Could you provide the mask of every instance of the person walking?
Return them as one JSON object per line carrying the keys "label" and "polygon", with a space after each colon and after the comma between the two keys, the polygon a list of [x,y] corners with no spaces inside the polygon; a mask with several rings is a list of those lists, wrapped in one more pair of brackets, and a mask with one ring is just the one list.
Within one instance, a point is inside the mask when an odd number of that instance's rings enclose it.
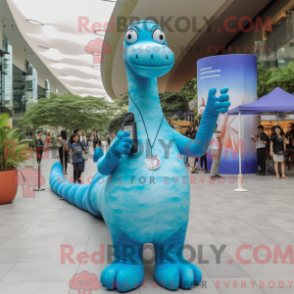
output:
{"label": "person walking", "polygon": [[223,177],[219,175],[219,169],[221,158],[221,146],[219,136],[220,138],[220,133],[217,132],[218,125],[216,125],[214,133],[212,139],[210,147],[211,151],[211,156],[212,154],[213,161],[211,169],[211,179],[220,178],[222,178]]}
{"label": "person walking", "polygon": [[80,143],[79,138],[79,136],[75,133],[73,133],[70,138],[70,142],[69,146],[70,150],[70,163],[73,164],[73,181],[74,183],[79,182],[77,183],[82,183],[80,177],[81,177],[83,160],[82,156],[82,152],[83,150]]}
{"label": "person walking", "polygon": [[50,138],[50,134],[51,133],[47,132],[47,140],[46,138],[47,142],[47,148],[49,148],[50,144],[51,136]]}
{"label": "person walking", "polygon": [[45,138],[44,145],[44,149],[48,148],[47,147],[47,140],[46,131],[43,136],[44,140]]}
{"label": "person walking", "polygon": [[98,143],[98,136],[96,132],[94,130],[93,139],[93,149],[94,151]]}
{"label": "person walking", "polygon": [[[189,161],[189,157],[185,155],[183,155],[183,160],[186,167],[190,167]],[[189,138],[191,137],[190,128],[185,132],[185,136]]]}
{"label": "person walking", "polygon": [[[190,157],[189,160],[190,160],[190,164],[192,168],[191,174],[192,173],[198,173],[195,168],[196,164],[198,164],[198,158]],[[191,129],[191,133],[190,138],[193,140],[195,140],[197,133],[197,129],[193,127]]]}
{"label": "person walking", "polygon": [[[88,148],[85,141],[83,140],[82,131],[80,128],[76,128],[73,133],[77,134],[78,136],[79,141],[78,139],[78,141],[82,150],[86,152],[88,149]],[[85,169],[85,161],[82,157],[82,162],[81,173],[83,173]]]}
{"label": "person walking", "polygon": [[285,145],[289,144],[289,142],[286,138],[284,133],[280,126],[275,126],[275,132],[272,136],[271,138],[270,151],[270,155],[273,156],[274,166],[275,171],[276,175],[276,178],[280,178],[278,167],[279,167],[279,163],[281,163],[281,166],[282,178],[288,179],[289,178],[285,176]]}
{"label": "person walking", "polygon": [[107,133],[107,137],[108,145],[112,144],[111,143],[111,136],[109,130]]}
{"label": "person walking", "polygon": [[[204,170],[204,174],[205,173],[209,173],[209,172],[207,168],[207,153],[205,154],[204,155],[200,157],[200,163],[201,169],[199,170],[203,171]],[[203,163],[204,165],[204,169],[203,168]]]}
{"label": "person walking", "polygon": [[98,138],[98,146],[101,147],[101,133],[99,130],[97,134]]}
{"label": "person walking", "polygon": [[46,141],[43,135],[42,131],[38,131],[38,133],[36,137],[36,156],[38,165],[41,166],[41,161],[43,153],[44,147]]}
{"label": "person walking", "polygon": [[260,169],[256,175],[259,175],[264,176],[266,173],[266,150],[268,141],[268,137],[264,131],[264,127],[261,125],[259,125],[258,128],[258,133],[256,137],[251,138],[252,141],[257,143],[256,144],[257,154],[258,164],[260,167]]}
{"label": "person walking", "polygon": [[59,154],[60,162],[61,162],[63,169],[63,174],[67,174],[68,158],[69,146],[68,148],[67,141],[67,134],[65,130],[62,130],[59,137],[58,136]]}

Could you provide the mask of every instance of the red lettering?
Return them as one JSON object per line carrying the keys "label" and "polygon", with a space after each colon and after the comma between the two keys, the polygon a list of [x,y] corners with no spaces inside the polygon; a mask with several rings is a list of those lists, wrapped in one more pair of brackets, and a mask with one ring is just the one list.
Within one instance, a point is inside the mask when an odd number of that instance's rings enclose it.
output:
{"label": "red lettering", "polygon": [[238,247],[236,251],[235,256],[237,260],[238,261],[242,264],[250,264],[253,262],[249,259],[246,260],[241,257],[241,252],[246,249],[250,249],[249,250],[253,247],[250,245],[242,245]]}
{"label": "red lettering", "polygon": [[271,18],[269,15],[266,19],[264,24],[263,24],[260,16],[258,16],[257,18],[256,16],[255,32],[258,32],[259,30],[259,25],[261,28],[263,33],[264,32],[265,32],[267,27],[267,31],[272,32],[272,23]]}
{"label": "red lettering", "polygon": [[289,254],[289,260],[290,264],[293,264],[294,262],[293,249],[293,245],[287,245],[287,247],[284,254],[282,253],[281,246],[279,245],[275,245],[274,250],[274,255],[273,262],[274,264],[278,263],[278,258],[280,257],[283,264],[287,262],[286,261]]}
{"label": "red lettering", "polygon": [[215,53],[217,53],[218,52],[220,47],[218,45],[217,47],[213,46]]}
{"label": "red lettering", "polygon": [[200,178],[203,185],[204,183],[204,181],[206,177],[204,175],[203,179],[200,175]]}
{"label": "red lettering", "polygon": [[196,184],[196,177],[195,176],[191,176],[190,180],[191,178],[190,184]]}
{"label": "red lettering", "polygon": [[91,28],[93,32],[101,31],[102,26],[101,23],[97,22],[96,22],[92,24]]}
{"label": "red lettering", "polygon": [[[253,253],[253,257],[255,261],[259,264],[264,264],[268,263],[271,259],[272,257],[272,253],[270,248],[266,245],[259,245],[254,249]],[[258,253],[260,249],[262,249],[266,250],[267,254],[266,258],[263,260],[259,258]]]}
{"label": "red lettering", "polygon": [[15,150],[17,147],[17,142],[15,140],[11,139],[4,139],[4,159],[8,159],[10,154],[14,159],[17,159],[20,158],[16,155]]}
{"label": "red lettering", "polygon": [[[241,18],[240,19],[238,22],[238,27],[241,32],[246,33],[251,32],[254,27],[254,22],[251,17],[247,16],[245,16]],[[249,23],[249,28],[245,29],[243,26],[243,22],[246,21],[250,22]]]}
{"label": "red lettering", "polygon": [[91,32],[90,31],[87,27],[87,26],[89,23],[89,18],[87,17],[79,17],[78,20],[78,32],[82,32],[82,28],[83,29],[87,32]]}
{"label": "red lettering", "polygon": [[231,17],[227,17],[225,20],[223,25],[226,31],[230,33],[236,33],[237,31],[237,29],[231,29],[228,25],[229,21],[233,21],[232,20],[236,21],[237,19],[237,17],[233,16],[229,16]]}
{"label": "red lettering", "polygon": [[114,16],[112,16],[110,22],[108,23],[107,21],[103,26],[103,30],[107,32],[114,32],[115,26],[115,20]]}
{"label": "red lettering", "polygon": [[[75,262],[71,257],[72,253],[73,255],[74,249],[71,245],[61,245],[61,264],[65,264],[65,262],[66,258],[67,258],[70,264],[75,264]],[[68,251],[70,252],[65,252],[66,249],[70,250]]]}
{"label": "red lettering", "polygon": [[[88,262],[89,254],[85,252],[81,252],[77,255],[77,259],[78,263],[83,264],[87,264]],[[86,260],[83,260],[84,259]]]}
{"label": "red lettering", "polygon": [[[91,256],[91,260],[93,263],[94,264],[104,264],[105,259],[104,258],[104,244],[101,244],[100,247],[100,252],[94,252]],[[94,257],[99,256],[100,258],[99,260],[95,260],[97,259]]]}

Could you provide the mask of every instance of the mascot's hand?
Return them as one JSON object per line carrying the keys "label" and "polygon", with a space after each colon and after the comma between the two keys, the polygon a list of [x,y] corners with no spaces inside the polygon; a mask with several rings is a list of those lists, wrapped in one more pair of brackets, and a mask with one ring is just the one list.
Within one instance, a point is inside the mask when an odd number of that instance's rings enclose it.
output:
{"label": "mascot's hand", "polygon": [[119,131],[117,135],[117,139],[111,147],[112,152],[114,153],[116,157],[120,158],[124,155],[128,155],[132,149],[133,141],[130,137],[129,139],[130,132],[124,131]]}
{"label": "mascot's hand", "polygon": [[226,113],[231,104],[230,104],[229,100],[229,96],[227,93],[229,88],[225,87],[220,90],[221,95],[220,95],[218,99],[215,95],[217,91],[215,88],[209,90],[207,105],[205,109],[205,111],[209,112],[211,114],[216,116],[220,113]]}

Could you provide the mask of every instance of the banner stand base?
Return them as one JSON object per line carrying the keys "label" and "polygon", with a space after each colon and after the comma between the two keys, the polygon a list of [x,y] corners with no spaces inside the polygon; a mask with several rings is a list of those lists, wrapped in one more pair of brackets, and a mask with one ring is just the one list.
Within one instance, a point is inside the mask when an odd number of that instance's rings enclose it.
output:
{"label": "banner stand base", "polygon": [[242,184],[243,180],[242,175],[243,174],[239,173],[238,178],[238,188],[233,190],[236,192],[246,192],[249,190],[242,188]]}
{"label": "banner stand base", "polygon": [[238,188],[233,190],[236,192],[247,192],[248,190],[242,188]]}

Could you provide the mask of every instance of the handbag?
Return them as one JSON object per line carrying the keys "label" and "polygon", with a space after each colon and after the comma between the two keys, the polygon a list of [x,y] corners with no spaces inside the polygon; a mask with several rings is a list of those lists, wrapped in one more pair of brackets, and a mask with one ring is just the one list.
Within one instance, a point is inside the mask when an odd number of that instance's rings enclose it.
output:
{"label": "handbag", "polygon": [[64,146],[65,153],[66,152],[68,152],[69,151],[69,147],[66,143]]}
{"label": "handbag", "polygon": [[86,161],[88,160],[87,152],[85,151],[84,147],[81,143],[79,140],[79,142],[83,150],[82,154],[82,158]]}

